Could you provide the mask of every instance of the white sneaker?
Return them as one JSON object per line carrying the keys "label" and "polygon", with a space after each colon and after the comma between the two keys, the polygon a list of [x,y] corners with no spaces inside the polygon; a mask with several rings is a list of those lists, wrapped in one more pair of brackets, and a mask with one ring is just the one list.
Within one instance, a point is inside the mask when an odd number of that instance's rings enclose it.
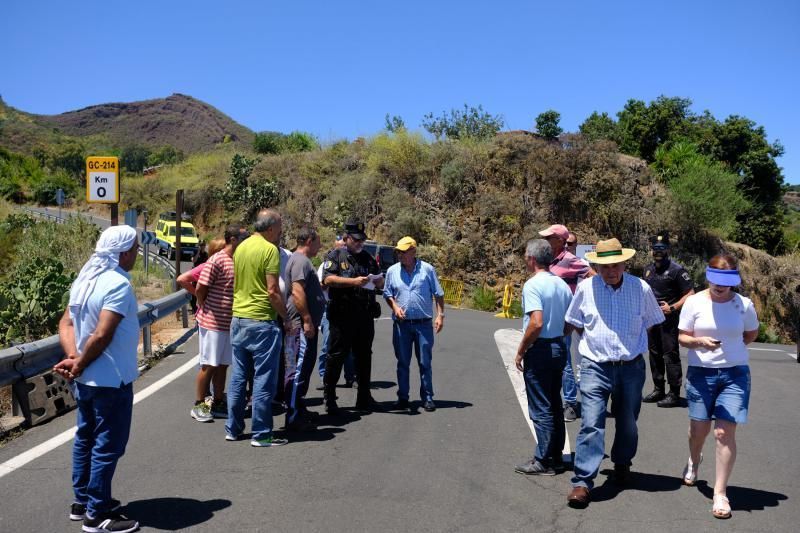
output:
{"label": "white sneaker", "polygon": [[192,418],[200,422],[209,422],[213,421],[213,417],[210,410],[209,406],[204,402],[197,404],[191,409],[190,414]]}

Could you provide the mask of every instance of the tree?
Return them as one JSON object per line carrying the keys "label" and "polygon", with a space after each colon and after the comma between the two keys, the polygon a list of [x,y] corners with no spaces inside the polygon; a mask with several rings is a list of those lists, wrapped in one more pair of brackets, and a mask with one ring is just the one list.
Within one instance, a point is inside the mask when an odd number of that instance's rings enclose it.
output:
{"label": "tree", "polygon": [[120,157],[120,163],[128,172],[135,173],[142,173],[144,169],[148,166],[148,159],[151,154],[151,150],[145,146],[139,145],[130,145],[122,149]]}
{"label": "tree", "polygon": [[278,154],[281,152],[283,135],[277,132],[261,132],[256,134],[253,143],[253,147],[256,152],[262,154]]}
{"label": "tree", "polygon": [[79,179],[83,178],[85,175],[86,162],[85,161],[87,155],[85,147],[78,143],[68,143],[57,147],[49,162],[49,166],[53,169],[62,169],[74,178]]}
{"label": "tree", "polygon": [[649,162],[653,161],[654,155],[658,146],[676,140],[689,138],[693,130],[692,123],[694,116],[690,111],[691,99],[675,97],[667,97],[662,95],[648,105],[640,100],[629,99],[623,109],[617,114],[618,120],[617,126],[618,142],[621,152],[641,157]]}
{"label": "tree", "polygon": [[684,142],[678,142],[668,149],[662,146],[656,150],[656,160],[652,166],[656,173],[667,186],[676,202],[684,224],[714,230],[725,238],[729,238],[737,229],[737,218],[750,209],[750,203],[738,187],[741,177],[719,162],[699,153],[696,145]]}
{"label": "tree", "polygon": [[590,141],[605,140],[616,140],[617,132],[617,123],[605,112],[599,114],[595,111],[580,125],[579,130],[583,137]]}
{"label": "tree", "polygon": [[501,115],[492,115],[484,111],[480,105],[476,108],[464,104],[464,110],[455,109],[442,113],[441,117],[434,117],[433,112],[425,115],[421,125],[438,140],[444,137],[452,140],[469,138],[482,139],[493,137],[504,125],[504,120]]}
{"label": "tree", "polygon": [[149,166],[155,166],[164,164],[169,165],[181,162],[185,159],[184,152],[169,145],[164,145],[155,152],[149,155],[147,162]]}
{"label": "tree", "polygon": [[555,140],[563,131],[559,125],[560,119],[560,113],[554,110],[548,110],[536,116],[536,129],[537,133],[546,139]]}
{"label": "tree", "polygon": [[309,133],[298,131],[294,131],[283,137],[282,152],[296,153],[310,151],[318,148],[319,144],[314,136]]}
{"label": "tree", "polygon": [[406,126],[404,120],[399,116],[395,115],[391,116],[387,113],[385,117],[385,129],[390,132],[395,133],[402,130],[406,130]]}

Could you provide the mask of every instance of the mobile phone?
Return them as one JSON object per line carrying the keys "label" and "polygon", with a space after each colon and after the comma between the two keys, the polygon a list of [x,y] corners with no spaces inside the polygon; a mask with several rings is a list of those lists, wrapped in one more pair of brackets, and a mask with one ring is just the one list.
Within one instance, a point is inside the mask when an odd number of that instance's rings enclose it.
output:
{"label": "mobile phone", "polygon": [[722,343],[722,341],[720,340],[712,340],[713,344],[717,345],[721,345]]}

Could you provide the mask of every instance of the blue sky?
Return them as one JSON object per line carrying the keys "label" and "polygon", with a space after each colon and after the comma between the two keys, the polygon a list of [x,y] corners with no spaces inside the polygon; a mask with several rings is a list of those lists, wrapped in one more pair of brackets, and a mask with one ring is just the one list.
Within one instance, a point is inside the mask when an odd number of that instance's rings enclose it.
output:
{"label": "blue sky", "polygon": [[102,1],[8,0],[0,12],[0,94],[9,105],[32,113],[53,114],[106,102],[143,100],[180,92],[204,100],[253,130],[310,131],[323,141],[375,134],[383,127],[385,113],[401,115],[410,127],[417,128],[424,114],[479,103],[490,113],[503,115],[508,129],[532,129],[536,114],[551,108],[561,112],[563,128],[572,132],[594,110],[616,114],[630,97],[650,101],[661,94],[691,98],[698,113],[708,108],[719,120],[731,114],[743,115],[764,126],[771,141],[779,139],[787,151],[780,160],[787,183],[800,183],[800,108],[795,97],[800,85],[800,1],[731,1],[482,1],[407,0],[403,2],[295,0],[291,2],[176,0]]}

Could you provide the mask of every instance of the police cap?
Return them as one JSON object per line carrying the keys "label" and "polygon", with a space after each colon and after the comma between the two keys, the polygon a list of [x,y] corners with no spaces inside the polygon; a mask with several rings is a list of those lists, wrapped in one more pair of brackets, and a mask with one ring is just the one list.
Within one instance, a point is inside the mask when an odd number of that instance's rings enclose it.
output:
{"label": "police cap", "polygon": [[366,240],[365,227],[364,223],[356,217],[350,217],[345,224],[345,233],[358,240]]}

